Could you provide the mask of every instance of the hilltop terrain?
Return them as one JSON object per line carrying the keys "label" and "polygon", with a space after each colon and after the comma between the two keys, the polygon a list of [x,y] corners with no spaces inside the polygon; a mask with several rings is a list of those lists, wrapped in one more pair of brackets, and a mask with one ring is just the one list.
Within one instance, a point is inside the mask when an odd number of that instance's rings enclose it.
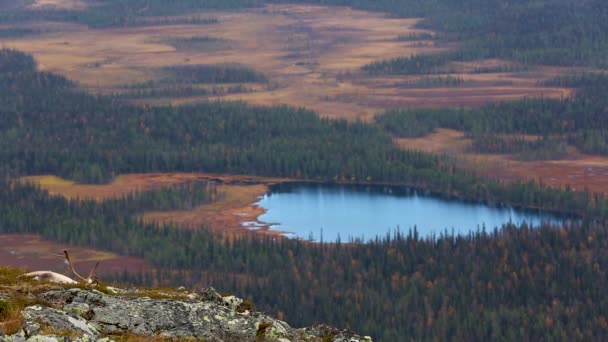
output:
{"label": "hilltop terrain", "polygon": [[18,269],[0,268],[0,320],[0,341],[134,341],[154,340],[181,341],[185,340],[239,342],[252,341],[353,342],[372,342],[371,338],[359,336],[349,331],[322,325],[298,329],[291,328],[287,323],[273,318],[255,310],[253,304],[231,295],[221,295],[212,288],[207,288],[200,291],[189,291],[182,287],[177,289],[123,289],[104,286],[98,289],[61,286],[57,284],[30,282],[14,278],[21,273]]}

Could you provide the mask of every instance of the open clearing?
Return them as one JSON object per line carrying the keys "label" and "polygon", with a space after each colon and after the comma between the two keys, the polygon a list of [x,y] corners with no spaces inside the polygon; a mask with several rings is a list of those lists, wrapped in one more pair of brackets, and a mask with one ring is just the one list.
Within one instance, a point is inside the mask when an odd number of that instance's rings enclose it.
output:
{"label": "open clearing", "polygon": [[[151,104],[178,104],[209,99],[243,100],[251,103],[267,105],[285,104],[313,109],[325,117],[369,120],[376,113],[389,108],[400,108],[480,105],[487,102],[537,96],[562,97],[570,95],[569,89],[538,86],[538,81],[568,73],[568,68],[535,67],[525,72],[474,72],[504,65],[504,61],[481,61],[454,65],[452,77],[462,78],[464,82],[457,87],[412,88],[401,86],[423,76],[371,77],[360,72],[360,67],[371,62],[391,58],[444,51],[453,47],[430,41],[400,41],[397,37],[430,32],[413,28],[420,19],[401,19],[387,18],[383,15],[341,7],[327,7],[307,5],[269,5],[240,12],[208,12],[191,15],[218,19],[218,24],[149,26],[113,29],[92,29],[78,25],[53,25],[53,32],[27,38],[0,41],[2,45],[33,53],[42,69],[59,73],[95,92],[105,93],[120,91],[120,86],[160,79],[159,68],[175,65],[218,64],[235,63],[247,66],[263,73],[270,79],[269,83],[246,85],[251,91],[237,94],[197,96],[186,98],[158,98],[136,101]],[[205,37],[224,42],[221,49],[176,48],[168,44],[168,38],[186,38]],[[76,6],[77,1],[59,0],[38,0],[35,5],[54,3],[58,6]]]}
{"label": "open clearing", "polygon": [[93,249],[48,241],[38,235],[24,234],[0,234],[0,265],[17,267],[32,270],[50,270],[71,275],[61,256],[54,255],[61,254],[63,250],[69,250],[71,258],[77,271],[82,274],[88,274],[97,261],[101,262],[98,269],[98,275],[109,274],[118,274],[124,271],[131,272],[141,272],[146,269],[144,260],[138,258],[121,256],[111,253]]}
{"label": "open clearing", "polygon": [[395,139],[395,144],[404,149],[417,150],[446,155],[456,158],[460,166],[475,172],[481,176],[508,181],[523,180],[533,180],[548,185],[562,187],[569,185],[576,190],[587,190],[594,192],[608,194],[608,157],[593,156],[581,153],[572,147],[568,147],[568,152],[566,156],[559,160],[527,161],[520,161],[507,154],[486,154],[474,153],[470,151],[471,141],[465,137],[464,132],[448,129],[437,129],[434,133],[420,138],[401,138]]}
{"label": "open clearing", "polygon": [[[148,174],[128,174],[118,176],[113,182],[106,185],[87,185],[79,184],[54,176],[36,176],[22,177],[20,181],[33,183],[55,195],[63,196],[69,199],[92,199],[100,201],[122,197],[130,193],[154,189],[197,181],[215,181],[217,193],[214,203],[202,205],[188,211],[152,212],[142,215],[145,221],[163,224],[173,224],[188,228],[196,229],[204,227],[227,233],[240,233],[252,231],[242,226],[242,222],[255,222],[264,210],[254,204],[260,196],[268,191],[268,186],[275,183],[289,181],[286,179],[249,176],[209,174],[195,173],[152,173]],[[267,227],[261,227],[255,232],[263,234],[281,234],[276,231],[269,231]]]}
{"label": "open clearing", "polygon": [[199,228],[203,227],[222,231],[222,232],[231,234],[236,233],[249,232],[253,230],[243,227],[244,222],[255,222],[256,233],[272,235],[281,235],[282,232],[275,230],[269,230],[269,226],[261,224],[258,219],[266,210],[254,204],[260,196],[268,191],[268,184],[240,185],[230,185],[226,184],[218,186],[219,197],[218,201],[211,204],[203,205],[188,211],[156,212],[145,213],[142,219],[146,222],[151,222],[163,224],[171,224],[187,228]]}

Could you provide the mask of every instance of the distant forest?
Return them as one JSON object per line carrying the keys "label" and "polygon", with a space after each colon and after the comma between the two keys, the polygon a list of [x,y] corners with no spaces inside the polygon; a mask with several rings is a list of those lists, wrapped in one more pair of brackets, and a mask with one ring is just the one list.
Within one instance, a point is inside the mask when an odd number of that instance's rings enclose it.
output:
{"label": "distant forest", "polygon": [[[603,0],[572,1],[568,0],[366,0],[181,0],[174,1],[153,0],[104,0],[85,10],[30,10],[18,7],[6,7],[0,13],[0,23],[47,20],[78,22],[94,27],[111,27],[165,24],[164,16],[202,12],[211,9],[221,9],[226,10],[260,6],[269,3],[301,3],[346,6],[367,10],[384,12],[393,16],[425,18],[418,26],[440,32],[442,41],[461,42],[461,47],[456,51],[442,54],[408,57],[373,63],[364,68],[368,71],[382,74],[427,72],[450,61],[460,61],[490,58],[504,58],[527,64],[543,64],[577,66],[608,67],[608,38],[605,34],[608,29],[608,10]],[[191,17],[185,16],[181,23],[204,24],[213,23],[215,19],[197,16]],[[174,25],[181,22],[167,22]]]}
{"label": "distant forest", "polygon": [[[417,137],[426,135],[438,127],[449,128],[464,131],[474,140],[473,147],[476,152],[487,153],[504,153],[515,154],[523,158],[536,160],[541,159],[558,159],[565,148],[566,144],[572,144],[585,153],[604,155],[608,155],[608,80],[608,76],[603,74],[583,74],[549,80],[544,85],[571,87],[578,88],[576,97],[561,100],[551,99],[527,99],[511,102],[492,104],[473,109],[434,109],[389,111],[376,117],[376,122],[394,136],[405,137]],[[529,136],[537,136],[533,140]]]}

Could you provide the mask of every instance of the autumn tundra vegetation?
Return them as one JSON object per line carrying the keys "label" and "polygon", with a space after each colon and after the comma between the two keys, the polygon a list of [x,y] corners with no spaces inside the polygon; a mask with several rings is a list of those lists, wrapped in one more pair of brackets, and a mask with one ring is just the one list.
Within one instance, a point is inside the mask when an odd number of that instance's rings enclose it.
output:
{"label": "autumn tundra vegetation", "polygon": [[[603,170],[608,167],[607,39],[608,7],[601,1],[453,0],[220,1],[209,0],[67,1],[0,3],[0,123],[0,233],[37,234],[50,241],[99,249],[147,261],[141,272],[105,273],[103,281],[153,286],[214,286],[255,301],[259,307],[300,326],[321,322],[353,328],[380,341],[525,339],[602,340],[607,335],[608,185],[597,186],[608,172],[597,172],[579,179],[559,176],[566,167]],[[464,236],[446,232],[422,238],[415,227],[403,227],[369,241],[350,237],[327,244],[241,230],[228,234],[211,219],[196,227],[179,225],[179,220],[154,221],[148,213],[187,212],[225,199],[213,184],[273,183],[279,180],[412,187],[447,198],[548,210],[572,218],[555,225],[485,227]],[[218,174],[130,189],[113,196],[72,196],[52,192],[33,176],[52,175],[71,181],[66,187],[87,184],[105,185],[127,174]],[[108,56],[93,56],[75,43],[104,44],[90,37],[123,37],[114,49],[91,44]],[[252,41],[248,34],[282,29],[284,40]],[[444,133],[439,147],[420,146]],[[523,169],[510,178],[500,165]],[[134,57],[133,45],[152,49]],[[200,210],[199,215],[214,215],[214,211]],[[464,147],[451,149],[456,141]]]}

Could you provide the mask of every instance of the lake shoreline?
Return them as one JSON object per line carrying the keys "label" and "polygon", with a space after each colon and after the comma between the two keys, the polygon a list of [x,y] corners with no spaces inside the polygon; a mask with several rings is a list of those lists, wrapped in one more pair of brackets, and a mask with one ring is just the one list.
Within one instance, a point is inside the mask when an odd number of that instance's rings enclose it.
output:
{"label": "lake shoreline", "polygon": [[[526,222],[533,226],[539,226],[543,224],[559,224],[577,218],[559,213],[543,210],[482,203],[478,201],[467,201],[435,195],[428,191],[402,186],[364,186],[349,184],[336,184],[301,182],[287,182],[269,186],[269,191],[253,204],[268,209],[255,220],[263,225],[269,222],[280,222],[280,225],[269,225],[268,230],[295,231],[294,237],[311,240],[314,235],[329,231],[329,241],[342,237],[357,239],[362,236],[364,241],[371,236],[383,236],[386,232],[399,230],[406,232],[416,227],[422,235],[429,236],[452,232],[462,235],[481,230],[492,230],[509,223],[521,224]],[[404,217],[413,217],[425,212],[426,216],[413,221],[404,220]],[[368,229],[362,229],[360,225],[367,225]],[[349,222],[353,217],[358,217],[356,221]],[[409,212],[413,207],[417,207],[413,212]],[[378,229],[386,228],[378,234]]]}
{"label": "lake shoreline", "polygon": [[[302,184],[309,185],[340,186],[356,188],[369,188],[408,189],[426,196],[434,196],[447,200],[456,200],[464,203],[479,204],[500,208],[512,208],[520,210],[539,211],[576,218],[583,218],[581,213],[547,210],[541,207],[530,207],[515,203],[497,202],[478,199],[453,193],[448,194],[429,190],[428,188],[400,183],[342,180],[307,180],[291,178],[267,177],[248,175],[205,173],[144,173],[118,175],[112,182],[105,184],[78,184],[53,176],[35,176],[23,177],[15,181],[33,183],[55,195],[60,195],[69,199],[93,199],[99,201],[123,196],[131,193],[191,182],[203,181],[212,182],[226,188],[231,198],[227,201],[218,200],[219,203],[206,204],[204,208],[196,208],[191,211],[179,211],[168,213],[147,213],[142,216],[151,222],[180,224],[187,228],[195,229],[203,227],[230,234],[256,233],[275,236],[283,236],[271,228],[272,224],[261,222],[258,218],[265,213],[264,208],[260,208],[256,205],[261,197],[274,187],[289,184],[293,185]],[[256,221],[256,230],[241,224],[248,221]],[[238,213],[247,213],[242,218]]]}

